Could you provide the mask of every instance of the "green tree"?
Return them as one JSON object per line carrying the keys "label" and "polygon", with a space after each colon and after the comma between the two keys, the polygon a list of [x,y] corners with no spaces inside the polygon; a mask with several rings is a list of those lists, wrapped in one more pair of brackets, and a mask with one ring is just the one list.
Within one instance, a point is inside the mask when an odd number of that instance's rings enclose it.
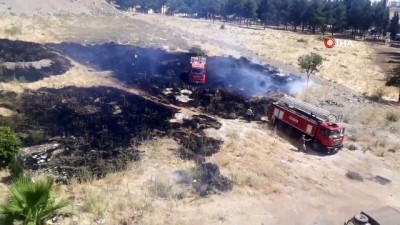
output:
{"label": "green tree", "polygon": [[277,14],[278,24],[283,24],[287,29],[287,25],[290,21],[290,6],[291,2],[288,0],[280,0],[276,2],[277,10],[278,10]]}
{"label": "green tree", "polygon": [[386,6],[386,2],[384,1],[380,1],[382,2],[377,2],[372,5],[372,16],[373,24],[375,28],[375,32],[374,33],[375,35],[379,34],[380,35],[384,35],[386,31],[388,24],[388,16],[389,18],[388,12]]}
{"label": "green tree", "polygon": [[12,131],[10,127],[0,127],[0,168],[4,168],[4,166],[8,165],[12,158],[14,158],[17,154],[21,145],[21,144],[20,140],[16,137],[15,133]]}
{"label": "green tree", "polygon": [[346,8],[345,4],[341,1],[335,0],[337,1],[333,2],[333,18],[331,32],[333,36],[334,31],[335,32],[341,32],[345,29],[346,25],[346,19],[347,17],[346,12]]}
{"label": "green tree", "polygon": [[62,210],[70,204],[69,201],[56,198],[52,190],[53,182],[53,178],[48,178],[41,180],[33,181],[27,178],[20,178],[11,185],[10,189],[11,195],[7,202],[0,206],[0,225],[9,225],[14,224],[15,221],[21,221],[23,225],[44,225],[46,221],[57,215],[64,214],[68,214],[68,212]]}
{"label": "green tree", "polygon": [[257,4],[253,1],[255,0],[248,0],[244,3],[243,7],[242,16],[247,19],[247,26],[251,25],[250,24],[250,20],[252,19],[255,19],[257,16],[257,11],[256,13],[257,8]]}
{"label": "green tree", "polygon": [[307,76],[307,85],[308,87],[309,79],[310,75],[314,73],[315,72],[319,71],[319,67],[322,65],[323,59],[319,54],[315,53],[312,53],[298,57],[298,64],[300,67],[302,71],[306,72]]}
{"label": "green tree", "polygon": [[399,15],[396,11],[392,19],[390,20],[389,27],[390,36],[391,40],[395,40],[395,38],[397,34],[399,31]]}
{"label": "green tree", "polygon": [[390,72],[388,79],[386,83],[386,86],[390,86],[399,88],[399,91],[398,102],[400,102],[400,66],[396,66],[398,67],[393,68]]}
{"label": "green tree", "polygon": [[326,16],[323,11],[324,5],[322,1],[323,0],[311,0],[309,7],[309,12],[308,17],[309,25],[311,26],[312,32],[314,35],[317,28],[323,26],[326,20]]}
{"label": "green tree", "polygon": [[301,25],[304,21],[305,11],[306,13],[307,7],[307,0],[293,0],[291,6],[290,4],[289,14],[290,20],[292,24],[295,31],[297,30],[297,27]]}
{"label": "green tree", "polygon": [[264,25],[264,30],[268,24],[272,24],[273,21],[275,21],[277,13],[277,10],[273,0],[261,0],[257,12],[258,17]]}

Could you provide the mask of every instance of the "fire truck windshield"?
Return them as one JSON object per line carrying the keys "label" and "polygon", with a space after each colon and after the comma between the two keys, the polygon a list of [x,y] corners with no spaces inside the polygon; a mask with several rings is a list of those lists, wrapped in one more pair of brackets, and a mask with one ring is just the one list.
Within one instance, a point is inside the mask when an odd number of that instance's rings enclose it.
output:
{"label": "fire truck windshield", "polygon": [[335,136],[342,136],[344,133],[344,128],[336,130],[331,130],[329,134],[330,137]]}
{"label": "fire truck windshield", "polygon": [[202,69],[193,69],[192,68],[191,73],[194,74],[200,75],[204,73],[204,70]]}

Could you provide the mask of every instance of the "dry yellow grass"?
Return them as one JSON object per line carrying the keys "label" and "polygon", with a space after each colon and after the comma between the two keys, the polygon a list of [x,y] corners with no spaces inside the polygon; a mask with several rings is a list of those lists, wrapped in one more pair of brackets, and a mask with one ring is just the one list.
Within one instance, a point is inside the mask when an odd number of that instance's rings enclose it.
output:
{"label": "dry yellow grass", "polygon": [[161,202],[171,202],[171,204],[178,199],[185,198],[192,198],[190,190],[178,189],[172,186],[173,184],[169,177],[172,172],[176,170],[186,170],[194,165],[191,161],[185,162],[176,157],[174,151],[178,145],[173,140],[167,139],[158,140],[145,142],[140,149],[145,152],[141,161],[137,163],[133,163],[126,171],[107,175],[106,179],[98,180],[93,180],[87,183],[74,183],[67,188],[67,193],[75,197],[74,207],[79,216],[66,219],[62,224],[91,224],[97,221],[102,221],[107,224],[152,224],[152,222],[146,222],[146,220],[155,221],[156,217],[151,217],[155,207]]}
{"label": "dry yellow grass", "polygon": [[[0,203],[5,201],[7,199],[8,195],[8,189],[5,182],[0,182]],[[4,171],[0,171],[0,180],[3,181],[7,180],[9,175],[9,173],[3,170]]]}

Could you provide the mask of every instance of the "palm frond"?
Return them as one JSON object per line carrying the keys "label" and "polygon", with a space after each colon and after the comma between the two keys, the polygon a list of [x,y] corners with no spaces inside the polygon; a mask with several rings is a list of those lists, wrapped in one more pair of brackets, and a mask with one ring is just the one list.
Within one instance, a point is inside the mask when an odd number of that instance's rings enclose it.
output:
{"label": "palm frond", "polygon": [[45,221],[56,215],[63,214],[61,210],[70,204],[68,200],[59,200],[53,196],[51,188],[52,188],[54,181],[52,178],[48,178],[41,180],[33,181],[27,178],[22,178],[15,181],[10,188],[11,196],[8,202],[1,206],[0,207],[0,221],[4,221],[5,224],[12,224],[10,221],[18,220],[23,221],[23,225],[40,225]]}

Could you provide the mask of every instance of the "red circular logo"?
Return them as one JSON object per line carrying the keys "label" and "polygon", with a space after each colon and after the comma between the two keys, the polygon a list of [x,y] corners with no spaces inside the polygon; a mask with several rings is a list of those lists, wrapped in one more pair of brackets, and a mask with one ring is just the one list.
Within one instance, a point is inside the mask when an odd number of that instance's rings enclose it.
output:
{"label": "red circular logo", "polygon": [[324,40],[324,44],[326,48],[333,48],[335,46],[336,42],[334,38],[332,37],[325,37]]}

